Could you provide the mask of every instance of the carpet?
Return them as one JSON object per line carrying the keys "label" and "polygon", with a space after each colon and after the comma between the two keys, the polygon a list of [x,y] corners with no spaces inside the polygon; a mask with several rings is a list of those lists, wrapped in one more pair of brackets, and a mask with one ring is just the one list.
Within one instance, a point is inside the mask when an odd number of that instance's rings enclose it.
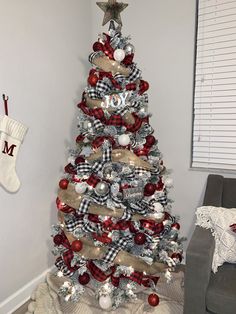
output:
{"label": "carpet", "polygon": [[173,281],[171,284],[167,284],[164,278],[161,277],[158,284],[158,294],[160,298],[160,304],[156,307],[150,307],[147,302],[147,298],[150,293],[151,292],[146,290],[139,293],[137,302],[131,302],[120,307],[115,311],[106,312],[99,307],[98,302],[93,296],[94,294],[91,289],[87,288],[79,303],[75,303],[65,302],[58,297],[57,293],[58,289],[63,282],[63,278],[59,278],[54,274],[48,273],[45,282],[40,284],[31,296],[31,302],[28,307],[26,314],[78,314],[107,314],[105,313],[114,314],[146,314],[150,313],[157,314],[183,314],[183,298],[184,294],[183,287],[183,272],[182,271],[173,274]]}

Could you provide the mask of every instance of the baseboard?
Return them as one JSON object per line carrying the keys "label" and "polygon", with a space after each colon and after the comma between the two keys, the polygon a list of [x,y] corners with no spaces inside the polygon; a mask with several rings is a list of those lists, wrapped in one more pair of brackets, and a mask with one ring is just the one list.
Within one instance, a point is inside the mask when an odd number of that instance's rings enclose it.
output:
{"label": "baseboard", "polygon": [[1,303],[0,304],[0,314],[11,314],[26,302],[28,301],[32,293],[39,283],[44,281],[47,273],[52,271],[54,270],[54,266],[46,270],[41,274],[28,283],[9,297]]}

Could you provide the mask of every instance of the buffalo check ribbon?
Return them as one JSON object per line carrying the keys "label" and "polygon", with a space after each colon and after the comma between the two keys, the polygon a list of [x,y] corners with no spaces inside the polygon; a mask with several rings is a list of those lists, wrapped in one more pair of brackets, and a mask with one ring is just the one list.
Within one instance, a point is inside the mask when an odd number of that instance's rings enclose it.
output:
{"label": "buffalo check ribbon", "polygon": [[103,259],[105,263],[110,264],[114,261],[119,252],[119,251],[124,250],[130,241],[132,241],[133,237],[134,236],[130,235],[128,236],[127,236],[118,240],[118,242],[117,242],[108,248],[107,252],[104,257]]}

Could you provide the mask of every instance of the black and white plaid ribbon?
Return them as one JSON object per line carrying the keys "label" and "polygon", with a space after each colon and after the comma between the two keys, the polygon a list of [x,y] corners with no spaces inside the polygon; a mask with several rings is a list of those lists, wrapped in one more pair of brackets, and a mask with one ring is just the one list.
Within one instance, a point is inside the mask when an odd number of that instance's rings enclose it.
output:
{"label": "black and white plaid ribbon", "polygon": [[111,161],[112,157],[112,146],[110,144],[104,145],[103,146],[102,161],[96,161],[92,166],[91,164],[87,162],[81,163],[76,166],[77,173],[84,174],[96,173],[102,170],[105,164]]}
{"label": "black and white plaid ribbon", "polygon": [[98,132],[104,128],[104,126],[101,122],[100,120],[94,120],[93,125],[93,126],[96,132],[97,131]]}
{"label": "black and white plaid ribbon", "polygon": [[112,84],[111,83],[109,79],[108,81],[105,77],[105,79],[98,81],[96,85],[96,92],[99,98],[102,98],[110,92],[112,88]]}
{"label": "black and white plaid ribbon", "polygon": [[158,197],[157,200],[157,201],[163,205],[163,206],[167,205],[167,196],[165,192],[164,195]]}
{"label": "black and white plaid ribbon", "polygon": [[59,271],[61,271],[63,274],[63,276],[67,277],[65,276],[69,277],[73,276],[74,272],[71,272],[65,264],[62,258],[63,257],[60,257],[56,260],[55,265]]}
{"label": "black and white plaid ribbon", "polygon": [[117,83],[121,85],[125,84],[126,78],[125,76],[119,73],[118,73],[114,75],[114,78]]}
{"label": "black and white plaid ribbon", "polygon": [[130,208],[126,207],[124,210],[122,217],[121,216],[120,220],[124,220],[127,221],[131,220],[132,216],[132,210]]}
{"label": "black and white plaid ribbon", "polygon": [[107,201],[109,196],[109,191],[106,195],[100,196],[95,193],[94,192],[91,198],[95,201],[94,202],[100,205],[105,205]]}
{"label": "black and white plaid ribbon", "polygon": [[149,211],[148,211],[146,206],[143,206],[145,205],[141,202],[143,201],[137,201],[139,202],[134,203],[136,204],[132,203],[129,204],[131,209],[132,209],[132,212],[135,213],[142,215],[146,215]]}
{"label": "black and white plaid ribbon", "polygon": [[109,264],[113,263],[115,259],[119,252],[119,251],[124,250],[130,241],[132,241],[133,236],[131,235],[130,235],[126,237],[118,240],[118,242],[114,244],[115,245],[109,247],[106,254],[105,253],[104,259],[103,259],[105,263]]}
{"label": "black and white plaid ribbon", "polygon": [[65,221],[65,226],[67,231],[69,232],[73,232],[77,229],[79,228],[85,232],[97,232],[101,230],[101,226],[99,224],[95,224],[88,221],[84,221],[84,219],[78,219],[74,218],[76,219],[71,219],[67,221]]}
{"label": "black and white plaid ribbon", "polygon": [[86,92],[89,97],[89,98],[94,99],[98,99],[99,98],[98,95],[96,88],[94,88],[90,87],[92,88],[87,88]]}
{"label": "black and white plaid ribbon", "polygon": [[133,64],[130,69],[131,69],[131,72],[127,78],[127,80],[131,83],[137,81],[141,76],[141,70],[138,69],[136,65],[137,64]]}
{"label": "black and white plaid ribbon", "polygon": [[140,176],[141,176],[151,171],[144,168],[138,167],[136,167],[134,171],[135,175]]}
{"label": "black and white plaid ribbon", "polygon": [[104,53],[101,51],[96,51],[98,52],[94,52],[89,55],[88,59],[91,64],[93,64],[94,59],[98,57],[104,56]]}
{"label": "black and white plaid ribbon", "polygon": [[91,201],[92,200],[90,200],[86,198],[84,198],[81,202],[79,208],[77,210],[78,213],[82,214],[86,214],[88,211]]}
{"label": "black and white plaid ribbon", "polygon": [[91,172],[92,170],[92,166],[87,162],[83,162],[85,163],[81,163],[76,166],[76,169],[77,173],[83,174],[87,174]]}

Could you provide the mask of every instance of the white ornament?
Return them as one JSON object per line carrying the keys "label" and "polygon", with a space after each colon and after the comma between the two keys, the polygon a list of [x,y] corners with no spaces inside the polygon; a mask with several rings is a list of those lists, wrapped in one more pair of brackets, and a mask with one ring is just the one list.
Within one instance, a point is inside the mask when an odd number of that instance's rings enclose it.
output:
{"label": "white ornament", "polygon": [[165,214],[161,212],[156,212],[158,213],[154,213],[153,215],[155,219],[162,220],[164,218]]}
{"label": "white ornament", "polygon": [[75,187],[75,191],[79,194],[82,194],[86,192],[87,188],[87,183],[85,182],[79,182],[81,183],[77,183]]}
{"label": "white ornament", "polygon": [[130,139],[129,135],[125,134],[121,135],[118,137],[118,143],[122,146],[126,146],[130,144]]}
{"label": "white ornament", "polygon": [[172,178],[168,178],[168,177],[164,179],[164,183],[167,188],[169,188],[173,187],[173,179]]}
{"label": "white ornament", "polygon": [[108,295],[104,296],[101,296],[99,299],[99,304],[101,308],[105,310],[109,310],[112,306],[112,300],[110,296]]}
{"label": "white ornament", "polygon": [[114,59],[119,62],[123,61],[125,57],[125,51],[122,49],[116,49],[114,52]]}
{"label": "white ornament", "polygon": [[95,193],[96,191],[97,195],[101,196],[106,195],[109,191],[109,185],[105,182],[100,182],[96,185],[95,189]]}
{"label": "white ornament", "polygon": [[158,202],[154,204],[155,210],[155,212],[159,213],[163,213],[164,209],[162,204]]}

